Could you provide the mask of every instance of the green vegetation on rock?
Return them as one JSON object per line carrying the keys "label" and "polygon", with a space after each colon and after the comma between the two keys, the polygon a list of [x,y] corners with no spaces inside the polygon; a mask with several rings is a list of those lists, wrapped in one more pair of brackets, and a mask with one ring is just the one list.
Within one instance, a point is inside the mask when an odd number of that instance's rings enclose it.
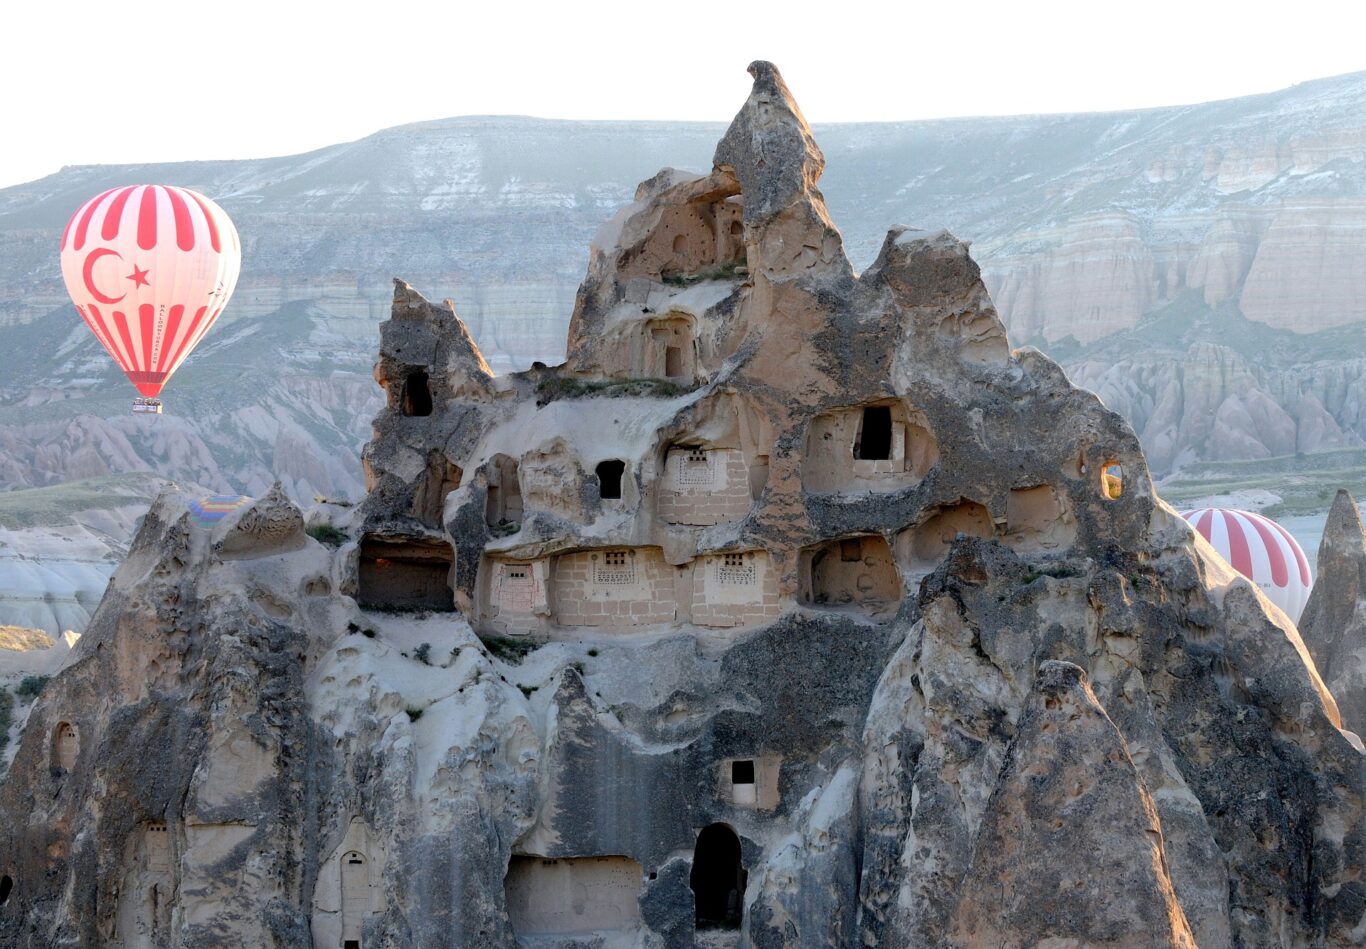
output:
{"label": "green vegetation on rock", "polygon": [[499,636],[490,636],[482,640],[490,654],[505,662],[512,664],[519,664],[532,651],[537,648],[539,644],[533,641]]}
{"label": "green vegetation on rock", "polygon": [[26,699],[37,698],[51,677],[44,675],[31,675],[24,678],[16,689],[16,695]]}
{"label": "green vegetation on rock", "polygon": [[349,540],[348,534],[329,524],[320,524],[307,528],[306,532],[309,536],[323,544],[332,547],[339,547]]}

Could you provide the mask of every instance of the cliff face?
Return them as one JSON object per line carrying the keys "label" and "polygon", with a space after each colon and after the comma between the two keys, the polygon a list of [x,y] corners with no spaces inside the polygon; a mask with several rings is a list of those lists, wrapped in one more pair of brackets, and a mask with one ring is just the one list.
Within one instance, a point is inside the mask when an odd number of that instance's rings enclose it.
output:
{"label": "cliff face", "polygon": [[1318,554],[1316,585],[1299,623],[1305,643],[1340,709],[1344,726],[1360,734],[1366,733],[1366,535],[1356,503],[1346,491],[1339,491],[1330,510]]}
{"label": "cliff face", "polygon": [[[664,164],[705,169],[721,125],[563,122],[469,117],[402,127],[305,155],[253,161],[69,169],[0,193],[0,485],[25,487],[140,469],[250,494],[264,491],[278,475],[295,498],[361,493],[356,456],[368,433],[354,422],[377,408],[367,377],[371,339],[388,306],[389,276],[400,271],[431,296],[452,296],[492,367],[500,371],[560,360],[585,248],[598,222],[631,201],[635,182]],[[1112,405],[1136,426],[1158,475],[1188,459],[1256,458],[1366,440],[1361,251],[1366,219],[1366,73],[1308,83],[1274,94],[1180,108],[1108,114],[832,126],[819,130],[832,156],[825,189],[856,267],[875,259],[888,220],[950,229],[970,240],[1014,343],[1041,345],[1087,385],[1125,397]],[[93,192],[131,180],[172,180],[212,195],[232,214],[245,241],[243,278],[223,322],[178,376],[162,419],[127,418],[127,386],[76,318],[62,290],[53,250],[68,215]],[[1253,337],[1238,384],[1187,397],[1187,380],[1206,360],[1205,347]],[[1209,410],[1221,413],[1220,439],[1202,430]]]}
{"label": "cliff face", "polygon": [[817,185],[825,159],[776,68],[753,63],[754,87],[703,176],[661,171],[597,233],[570,323],[566,364],[495,376],[457,312],[397,282],[373,374],[385,398],[364,454],[367,495],[356,509],[325,504],[305,517],[278,488],[212,524],[175,489],[158,497],[70,663],[36,702],[0,799],[0,939],[15,946],[462,946],[1189,945],[1356,944],[1365,921],[1362,757],[1291,628],[1156,496],[1133,429],[1035,349],[1013,351],[966,245],[947,233],[892,228],[871,266],[856,275]]}

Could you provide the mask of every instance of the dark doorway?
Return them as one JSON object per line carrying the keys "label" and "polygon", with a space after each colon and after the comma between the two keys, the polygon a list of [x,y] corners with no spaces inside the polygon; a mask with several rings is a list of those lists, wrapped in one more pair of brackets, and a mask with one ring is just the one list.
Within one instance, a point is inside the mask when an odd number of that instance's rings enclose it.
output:
{"label": "dark doorway", "polygon": [[862,460],[887,460],[891,459],[892,434],[891,406],[867,406],[863,411],[858,441],[855,447],[855,458]]}
{"label": "dark doorway", "polygon": [[427,372],[419,370],[410,374],[405,381],[402,390],[401,409],[403,416],[431,416],[433,406]]}
{"label": "dark doorway", "polygon": [[599,481],[600,497],[605,500],[610,499],[620,499],[622,495],[622,479],[625,467],[624,460],[605,460],[597,465],[596,472]]}
{"label": "dark doorway", "polygon": [[741,844],[734,831],[724,824],[718,823],[704,828],[698,837],[690,877],[690,886],[694,893],[696,924],[698,928],[739,928],[743,913],[743,898],[748,875],[741,864]]}
{"label": "dark doorway", "polygon": [[362,949],[359,940],[345,940],[343,944],[343,949]]}
{"label": "dark doorway", "polygon": [[13,888],[13,879],[8,875],[4,875],[0,877],[0,906],[3,906],[7,901]]}
{"label": "dark doorway", "polygon": [[420,538],[378,538],[368,535],[361,540],[360,549],[357,600],[361,607],[401,611],[453,611],[455,607],[449,577],[453,561],[453,553],[448,543]]}

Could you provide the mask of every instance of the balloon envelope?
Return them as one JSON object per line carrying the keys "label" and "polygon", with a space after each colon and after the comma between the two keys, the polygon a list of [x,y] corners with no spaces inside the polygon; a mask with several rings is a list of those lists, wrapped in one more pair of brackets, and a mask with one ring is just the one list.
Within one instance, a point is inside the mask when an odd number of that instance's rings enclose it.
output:
{"label": "balloon envelope", "polygon": [[188,506],[192,517],[202,526],[210,526],[229,514],[253,501],[253,497],[234,495],[213,495],[191,501]]}
{"label": "balloon envelope", "polygon": [[235,228],[225,212],[209,198],[187,189],[154,184],[114,188],[85,202],[70,219],[61,242],[61,266],[66,287],[84,321],[143,396],[154,397],[221,314],[235,286],[240,269],[240,242]]}
{"label": "balloon envelope", "polygon": [[1313,586],[1310,567],[1302,549],[1289,532],[1272,520],[1260,514],[1234,509],[1203,508],[1181,513],[1230,565],[1258,585],[1266,596],[1297,623]]}

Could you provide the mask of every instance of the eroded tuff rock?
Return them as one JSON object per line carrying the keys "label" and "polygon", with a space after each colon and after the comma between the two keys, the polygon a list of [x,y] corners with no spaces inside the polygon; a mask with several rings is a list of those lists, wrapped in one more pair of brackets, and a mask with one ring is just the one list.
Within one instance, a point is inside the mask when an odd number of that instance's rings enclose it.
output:
{"label": "eroded tuff rock", "polygon": [[1302,636],[1324,681],[1336,700],[1345,728],[1366,736],[1366,536],[1357,504],[1347,491],[1340,489],[1335,498],[1326,521],[1317,559],[1316,583],[1299,624]]}
{"label": "eroded tuff rock", "polygon": [[708,176],[661,171],[598,233],[571,320],[567,363],[495,378],[454,312],[398,282],[374,375],[387,397],[364,456],[368,495],[356,509],[328,505],[306,521],[347,535],[335,551],[302,534],[303,517],[277,494],[206,529],[174,491],[159,498],[68,668],[43,691],[0,799],[0,874],[11,880],[0,935],[17,945],[364,946],[1011,945],[1355,945],[1366,927],[1361,760],[1295,633],[1156,496],[1134,431],[1036,350],[1012,351],[967,247],[948,233],[892,228],[871,267],[856,275],[816,185],[824,160],[775,67],[753,64],[754,91],[721,143]]}
{"label": "eroded tuff rock", "polygon": [[964,891],[954,914],[953,941],[971,945],[1034,946],[1046,939],[1071,939],[1082,945],[1116,944],[1147,932],[1149,945],[1191,947],[1196,945],[1169,878],[1158,814],[1120,734],[1091,691],[1084,670],[1068,661],[1048,660],[1041,663],[1017,733],[985,811]]}

